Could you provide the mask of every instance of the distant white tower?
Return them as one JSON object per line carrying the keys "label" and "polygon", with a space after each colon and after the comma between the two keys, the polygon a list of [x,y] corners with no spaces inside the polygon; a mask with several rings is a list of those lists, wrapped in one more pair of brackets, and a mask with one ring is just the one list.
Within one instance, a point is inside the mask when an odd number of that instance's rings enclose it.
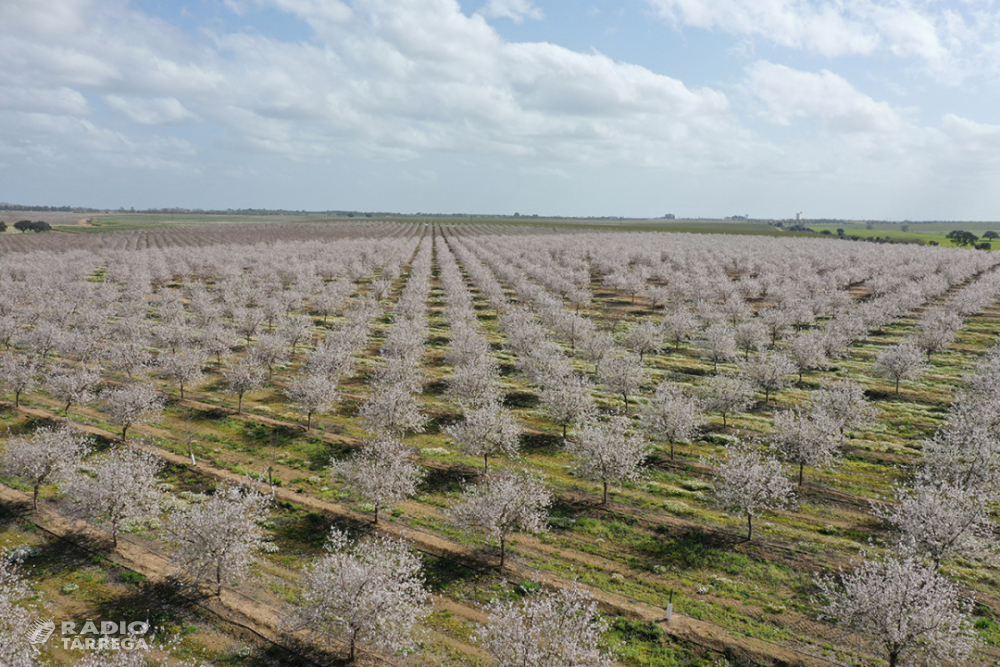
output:
{"label": "distant white tower", "polygon": [[796,221],[801,221],[802,212],[798,212],[797,214],[796,212]]}

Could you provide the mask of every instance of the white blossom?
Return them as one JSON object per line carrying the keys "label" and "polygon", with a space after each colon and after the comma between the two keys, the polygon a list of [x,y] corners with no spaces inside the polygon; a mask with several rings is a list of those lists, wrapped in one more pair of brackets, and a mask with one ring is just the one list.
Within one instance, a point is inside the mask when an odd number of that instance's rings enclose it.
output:
{"label": "white blossom", "polygon": [[263,547],[266,537],[262,524],[267,518],[272,498],[247,485],[221,482],[210,496],[199,495],[169,517],[166,527],[174,547],[171,559],[178,568],[194,578],[210,581],[216,588],[216,594],[220,596],[222,586],[242,581],[246,576],[255,554]]}
{"label": "white blossom", "polygon": [[427,593],[420,573],[421,563],[403,542],[379,536],[351,545],[343,533],[332,529],[327,547],[327,554],[307,568],[303,581],[301,598],[295,614],[300,624],[310,631],[328,638],[346,642],[349,650],[349,660],[353,662],[359,645],[392,654],[411,645],[413,629],[416,623],[430,612]]}
{"label": "white blossom", "polygon": [[531,473],[500,470],[487,475],[475,486],[467,487],[456,506],[452,508],[450,513],[454,521],[460,526],[478,533],[500,545],[500,568],[504,567],[507,541],[514,532],[538,533],[546,531],[546,509],[551,502],[551,496],[540,477]]}
{"label": "white blossom", "polygon": [[598,616],[596,600],[577,585],[550,592],[537,592],[519,601],[496,599],[487,606],[488,620],[476,633],[477,641],[493,659],[497,667],[609,667],[613,664],[610,656],[601,650],[601,638],[608,624]]}

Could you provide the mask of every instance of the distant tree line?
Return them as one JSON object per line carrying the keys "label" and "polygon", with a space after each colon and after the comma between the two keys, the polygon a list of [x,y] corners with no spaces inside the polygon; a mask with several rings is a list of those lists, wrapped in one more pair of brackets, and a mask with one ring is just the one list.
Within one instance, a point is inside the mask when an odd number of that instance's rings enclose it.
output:
{"label": "distant tree line", "polygon": [[[51,226],[49,223],[42,221],[32,221],[24,219],[16,222],[12,225],[15,229],[22,232],[31,231],[38,233],[51,231]],[[7,228],[6,223],[0,221],[0,232],[5,232]]]}

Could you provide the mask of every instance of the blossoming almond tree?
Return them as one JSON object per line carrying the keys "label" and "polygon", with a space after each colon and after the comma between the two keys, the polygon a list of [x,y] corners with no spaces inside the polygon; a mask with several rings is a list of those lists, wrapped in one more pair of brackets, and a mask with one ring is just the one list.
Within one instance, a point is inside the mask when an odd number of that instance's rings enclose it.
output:
{"label": "blossoming almond tree", "polygon": [[305,629],[330,639],[343,641],[348,645],[349,661],[355,661],[358,644],[388,653],[392,653],[411,645],[413,626],[430,612],[428,597],[420,572],[421,562],[403,542],[383,537],[377,537],[352,544],[342,532],[332,529],[326,549],[328,553],[306,569],[299,605],[294,614]]}
{"label": "blossoming almond tree", "polygon": [[537,592],[519,601],[496,599],[487,606],[488,620],[476,633],[476,638],[498,667],[521,667],[528,665],[535,667],[611,667],[611,657],[599,647],[601,638],[608,624],[597,616],[597,600],[576,585],[550,592]]}
{"label": "blossoming almond tree", "polygon": [[246,576],[255,554],[265,546],[266,534],[262,524],[267,518],[273,498],[251,486],[223,481],[211,496],[192,495],[188,504],[171,514],[166,524],[166,528],[174,547],[172,559],[179,569],[197,579],[209,579],[216,588],[216,595],[221,595],[222,586],[243,580]]}
{"label": "blossoming almond tree", "polygon": [[87,455],[91,448],[90,441],[84,437],[82,433],[66,427],[58,429],[42,426],[28,436],[11,437],[0,445],[0,471],[33,487],[33,506],[36,510],[40,486],[53,481],[60,475],[69,471]]}
{"label": "blossoming almond tree", "polygon": [[546,528],[546,509],[551,502],[551,496],[540,477],[529,473],[502,470],[486,476],[477,484],[466,489],[457,505],[451,509],[452,519],[460,526],[478,533],[500,545],[500,569],[505,565],[506,544],[510,536],[516,532],[544,532]]}

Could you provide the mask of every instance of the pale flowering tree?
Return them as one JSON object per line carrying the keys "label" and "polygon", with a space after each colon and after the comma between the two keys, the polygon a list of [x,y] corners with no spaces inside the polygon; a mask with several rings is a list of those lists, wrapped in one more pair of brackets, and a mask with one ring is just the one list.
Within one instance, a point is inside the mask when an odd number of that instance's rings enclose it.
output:
{"label": "pale flowering tree", "polygon": [[592,394],[594,387],[588,379],[582,376],[572,374],[552,381],[540,392],[539,397],[546,411],[556,424],[561,426],[564,440],[569,425],[582,423],[593,417],[596,412]]}
{"label": "pale flowering tree", "polygon": [[106,412],[111,421],[122,427],[122,442],[126,441],[128,429],[134,425],[147,422],[159,415],[163,407],[163,402],[159,393],[151,386],[141,382],[137,382],[115,388],[107,389],[101,394]]}
{"label": "pale flowering tree", "polygon": [[989,507],[994,495],[978,488],[965,488],[942,481],[920,480],[911,488],[897,488],[897,505],[877,507],[876,514],[900,530],[899,542],[902,552],[928,558],[937,568],[943,560],[954,557],[982,558],[996,549],[996,543],[992,536],[992,524]]}
{"label": "pale flowering tree", "polygon": [[495,599],[487,606],[488,620],[476,633],[477,641],[492,658],[497,667],[612,667],[612,658],[601,649],[601,639],[608,626],[597,614],[597,600],[578,586],[574,586],[550,592],[537,592],[519,601]]}
{"label": "pale flowering tree", "polygon": [[456,367],[453,375],[449,380],[448,396],[468,406],[481,407],[502,400],[502,393],[499,386],[500,372],[498,365],[490,358],[484,356]]}
{"label": "pale flowering tree", "polygon": [[654,395],[642,409],[640,421],[644,428],[655,437],[661,438],[670,442],[670,458],[674,460],[674,446],[676,442],[689,441],[706,421],[702,409],[702,403],[697,397],[689,395],[676,384],[665,380],[657,386]]}
{"label": "pale flowering tree", "polygon": [[706,412],[721,414],[724,428],[727,424],[726,415],[746,410],[753,402],[753,389],[747,380],[741,376],[731,375],[717,375],[710,378],[700,389],[704,403],[704,408]]}
{"label": "pale flowering tree", "polygon": [[765,403],[768,403],[771,393],[776,392],[787,386],[788,382],[787,376],[796,373],[796,367],[783,353],[763,351],[755,354],[748,361],[741,365],[740,370],[750,381],[754,386],[765,392]]}
{"label": "pale flowering tree", "polygon": [[899,385],[901,380],[915,378],[925,370],[926,364],[924,355],[918,347],[911,342],[905,341],[878,354],[874,367],[877,374],[895,382],[895,393],[899,395]]}
{"label": "pale flowering tree", "polygon": [[491,455],[505,454],[512,457],[517,454],[519,444],[520,428],[511,411],[496,401],[480,407],[466,411],[463,421],[441,429],[456,440],[463,452],[470,456],[482,456],[484,461],[484,472],[488,471],[488,460]]}
{"label": "pale flowering tree", "polygon": [[839,433],[842,440],[847,430],[864,427],[875,420],[876,409],[868,403],[862,387],[850,381],[843,380],[824,387],[817,392],[812,399],[811,412],[823,415]]}
{"label": "pale flowering tree", "polygon": [[34,667],[38,664],[35,659],[32,645],[28,640],[33,627],[35,616],[30,609],[23,604],[28,600],[31,593],[15,563],[4,554],[0,554],[0,665],[7,667]]}
{"label": "pale flowering tree", "polygon": [[736,325],[733,330],[733,336],[737,347],[744,352],[744,358],[747,359],[751,351],[763,349],[768,343],[768,334],[766,326],[758,319],[752,319]]}
{"label": "pale flowering tree", "polygon": [[53,398],[64,404],[64,409],[67,422],[69,418],[69,410],[74,405],[78,406],[87,404],[95,399],[94,389],[101,377],[96,373],[88,369],[78,370],[68,368],[51,373],[47,379],[49,391]]}
{"label": "pale flowering tree", "polygon": [[655,323],[648,319],[645,319],[631,326],[625,335],[624,341],[628,348],[639,355],[640,364],[642,362],[646,353],[652,353],[657,351],[662,347],[663,341],[663,335],[660,329]]}
{"label": "pale flowering tree", "polygon": [[401,385],[390,385],[377,388],[375,394],[361,406],[360,413],[367,429],[373,432],[400,435],[407,431],[422,432],[427,421],[420,411],[419,403],[408,389]]}
{"label": "pale flowering tree", "polygon": [[238,397],[238,414],[242,414],[242,400],[246,394],[263,386],[264,380],[264,371],[259,361],[252,355],[248,355],[231,363],[229,369],[225,374],[228,393]]}
{"label": "pale flowering tree", "polygon": [[399,441],[390,437],[380,437],[365,442],[350,459],[331,462],[330,472],[332,476],[343,479],[350,491],[374,506],[374,523],[378,525],[381,508],[390,508],[414,494],[422,475],[420,467],[412,462],[409,448]]}
{"label": "pale flowering tree", "polygon": [[841,445],[835,424],[822,412],[810,411],[805,412],[796,409],[775,413],[774,420],[775,433],[771,437],[781,457],[786,461],[798,466],[798,487],[803,485],[804,467],[829,467],[836,459]]}
{"label": "pale flowering tree", "polygon": [[660,324],[662,333],[665,338],[674,344],[674,349],[679,350],[682,343],[690,338],[697,329],[697,320],[691,312],[685,309],[679,309],[666,314]]}
{"label": "pale flowering tree", "polygon": [[193,386],[203,379],[203,367],[206,361],[206,357],[203,351],[197,348],[187,348],[177,352],[165,355],[160,358],[160,367],[164,376],[176,383],[178,386],[180,397],[183,401],[185,386]]}
{"label": "pale flowering tree", "polygon": [[501,470],[485,476],[476,486],[467,487],[458,503],[451,510],[452,519],[461,527],[478,533],[488,540],[498,543],[500,547],[500,569],[505,565],[506,544],[510,536],[517,532],[540,533],[547,529],[547,516],[546,509],[551,502],[551,496],[540,477],[527,472],[516,472],[508,470]]}
{"label": "pale flowering tree", "polygon": [[823,368],[827,365],[827,357],[824,346],[823,334],[819,332],[808,332],[795,336],[791,341],[786,350],[798,373],[798,383],[802,382],[804,371]]}
{"label": "pale flowering tree", "polygon": [[390,654],[411,646],[414,626],[429,613],[428,594],[422,578],[420,561],[403,542],[383,537],[378,537],[351,544],[343,533],[333,528],[326,548],[328,553],[306,569],[300,599],[295,614],[298,623],[307,630],[328,639],[346,642],[349,653],[349,661],[354,662],[359,645]]}
{"label": "pale flowering tree", "polygon": [[311,418],[313,414],[329,412],[339,396],[336,383],[324,374],[316,373],[295,380],[289,383],[285,393],[298,411],[306,413],[307,417],[307,433],[311,428]]}
{"label": "pale flowering tree", "polygon": [[43,426],[34,431],[31,435],[12,437],[0,444],[0,471],[31,486],[33,490],[33,506],[36,510],[40,486],[50,483],[69,471],[91,451],[91,443],[82,433],[65,427],[59,429]]}
{"label": "pale flowering tree", "polygon": [[732,328],[721,322],[717,322],[707,327],[703,332],[700,344],[707,357],[713,364],[713,372],[718,372],[718,364],[730,361],[737,356],[736,343]]}
{"label": "pale flowering tree", "polygon": [[900,557],[891,556],[883,560],[866,560],[853,572],[840,576],[840,582],[830,576],[815,579],[822,597],[827,603],[822,616],[862,638],[863,648],[878,653],[887,660],[889,666],[935,667],[961,664],[977,648],[978,642],[969,614],[969,604],[961,599],[959,586],[938,574],[935,568],[921,564],[914,556]]}
{"label": "pale flowering tree", "polygon": [[161,460],[148,453],[129,447],[119,446],[87,462],[81,470],[67,475],[61,484],[71,512],[89,521],[101,524],[111,535],[114,547],[118,547],[118,534],[130,525],[150,519],[158,510],[162,495],[156,477],[163,464]]}
{"label": "pale flowering tree", "polygon": [[648,454],[648,445],[640,434],[629,433],[630,422],[627,417],[619,416],[603,422],[592,421],[580,426],[576,439],[568,442],[566,446],[567,451],[574,457],[576,463],[574,473],[584,479],[601,482],[603,487],[602,504],[607,504],[609,482],[621,483],[641,478],[643,474],[642,466]]}
{"label": "pale flowering tree", "polygon": [[37,360],[15,354],[5,354],[0,361],[0,384],[5,390],[14,394],[15,400],[15,407],[19,407],[20,398],[23,393],[34,389],[37,384],[37,376],[40,370]]}
{"label": "pale flowering tree", "polygon": [[719,466],[714,486],[716,503],[724,509],[741,513],[746,516],[748,529],[747,540],[751,542],[753,534],[753,518],[762,512],[778,509],[786,506],[791,502],[793,486],[786,476],[779,461],[765,455],[759,450],[750,446],[740,444],[730,447],[727,460]]}
{"label": "pale flowering tree", "polygon": [[640,358],[633,353],[625,352],[607,360],[600,368],[599,375],[601,382],[613,392],[621,395],[624,401],[626,413],[629,406],[628,395],[636,392],[639,388],[643,379],[644,371]]}
{"label": "pale flowering tree", "polygon": [[196,579],[209,581],[216,587],[216,595],[221,595],[222,586],[236,583],[245,579],[255,556],[265,545],[266,533],[263,524],[267,519],[273,498],[250,485],[221,482],[212,495],[192,494],[188,503],[169,516],[166,526],[173,547],[172,560],[178,569]]}

